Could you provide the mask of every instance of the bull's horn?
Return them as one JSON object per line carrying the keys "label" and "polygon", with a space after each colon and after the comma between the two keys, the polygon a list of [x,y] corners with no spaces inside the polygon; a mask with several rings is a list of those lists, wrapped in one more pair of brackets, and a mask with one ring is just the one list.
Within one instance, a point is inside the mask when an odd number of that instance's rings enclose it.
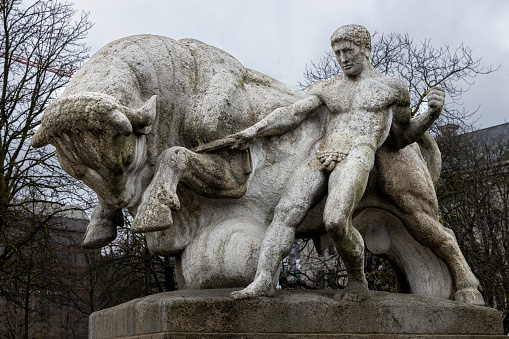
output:
{"label": "bull's horn", "polygon": [[40,125],[38,130],[37,130],[32,138],[31,142],[31,146],[35,148],[39,148],[47,145],[49,142],[46,138],[46,137],[43,126]]}
{"label": "bull's horn", "polygon": [[133,132],[133,128],[128,118],[119,110],[115,110],[111,113],[110,122],[114,130],[121,134],[125,136],[130,136]]}
{"label": "bull's horn", "polygon": [[155,95],[148,100],[139,109],[133,110],[127,110],[126,114],[133,127],[135,133],[140,134],[146,134],[150,133],[152,125],[155,119],[156,113],[156,102],[157,96]]}
{"label": "bull's horn", "polygon": [[32,138],[31,142],[31,146],[35,148],[39,148],[47,145],[51,142],[50,137],[52,133],[51,128],[47,127],[52,125],[51,120],[47,117],[55,114],[56,107],[54,103],[50,103],[46,109],[44,110],[40,125]]}

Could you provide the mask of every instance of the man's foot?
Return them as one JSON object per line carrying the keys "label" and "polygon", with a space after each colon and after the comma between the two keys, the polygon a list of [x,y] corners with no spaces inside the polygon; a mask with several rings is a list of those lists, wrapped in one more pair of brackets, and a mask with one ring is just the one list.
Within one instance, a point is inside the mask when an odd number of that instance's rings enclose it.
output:
{"label": "man's foot", "polygon": [[105,246],[112,242],[117,236],[116,224],[112,220],[102,219],[96,219],[92,218],[92,219],[88,226],[83,239],[82,244],[83,249],[97,249]]}
{"label": "man's foot", "polygon": [[238,300],[245,299],[254,298],[262,296],[274,296],[274,287],[270,279],[255,279],[249,286],[242,290],[233,292],[230,295],[231,298]]}
{"label": "man's foot", "polygon": [[483,299],[482,295],[477,288],[473,287],[471,288],[466,288],[458,290],[455,294],[455,300],[459,302],[470,304],[474,305],[485,306],[485,303]]}
{"label": "man's foot", "polygon": [[147,201],[143,200],[139,207],[135,218],[131,227],[131,231],[135,233],[139,233],[159,231],[166,229],[173,224],[172,215],[171,216],[172,210],[180,211],[180,203],[176,194],[170,194],[165,188],[161,186],[153,190],[148,189],[148,191],[143,195],[148,197]]}
{"label": "man's foot", "polygon": [[335,299],[358,302],[366,300],[370,296],[367,282],[365,280],[361,281],[349,281],[343,290],[342,290],[334,296]]}

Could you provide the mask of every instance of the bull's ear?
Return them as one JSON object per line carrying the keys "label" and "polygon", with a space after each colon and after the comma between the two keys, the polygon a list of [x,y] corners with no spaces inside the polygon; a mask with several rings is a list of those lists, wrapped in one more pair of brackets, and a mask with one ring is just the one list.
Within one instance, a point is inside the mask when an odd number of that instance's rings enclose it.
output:
{"label": "bull's ear", "polygon": [[126,113],[127,116],[133,127],[134,132],[137,134],[146,134],[150,133],[152,125],[155,119],[156,115],[156,110],[157,96],[155,95],[148,100],[139,108]]}

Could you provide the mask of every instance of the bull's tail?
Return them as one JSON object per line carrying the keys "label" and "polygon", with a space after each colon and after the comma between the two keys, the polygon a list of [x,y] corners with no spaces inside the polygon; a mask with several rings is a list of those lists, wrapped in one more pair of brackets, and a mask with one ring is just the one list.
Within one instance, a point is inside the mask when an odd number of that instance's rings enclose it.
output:
{"label": "bull's tail", "polygon": [[435,140],[432,135],[427,131],[417,142],[426,160],[426,164],[434,185],[436,187],[441,173],[442,165],[441,153]]}

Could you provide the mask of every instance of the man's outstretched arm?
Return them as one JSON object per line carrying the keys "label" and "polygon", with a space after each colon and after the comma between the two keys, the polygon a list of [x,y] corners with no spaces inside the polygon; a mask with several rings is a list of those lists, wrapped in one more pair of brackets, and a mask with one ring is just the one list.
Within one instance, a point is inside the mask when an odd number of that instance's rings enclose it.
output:
{"label": "man's outstretched arm", "polygon": [[279,108],[275,110],[270,114],[252,126],[238,133],[228,136],[228,138],[238,139],[232,147],[237,148],[244,149],[258,137],[265,137],[282,135],[291,131],[297,127],[305,120],[312,116],[323,103],[321,99],[315,95],[311,95],[302,99],[291,105]]}

